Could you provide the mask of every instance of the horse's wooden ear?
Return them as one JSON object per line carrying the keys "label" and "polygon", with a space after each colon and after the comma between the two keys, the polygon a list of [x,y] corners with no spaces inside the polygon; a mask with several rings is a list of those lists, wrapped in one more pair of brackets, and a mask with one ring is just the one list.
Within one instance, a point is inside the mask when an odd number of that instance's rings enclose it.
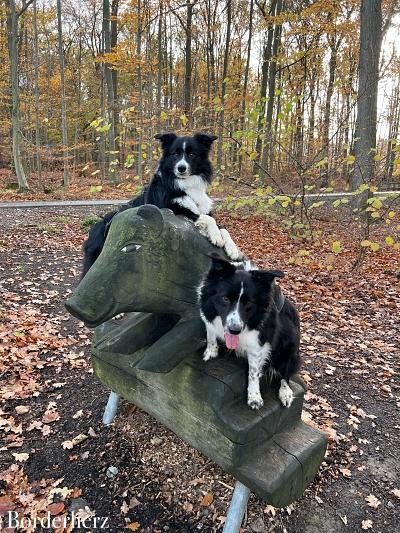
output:
{"label": "horse's wooden ear", "polygon": [[159,208],[150,204],[146,204],[138,208],[137,214],[147,222],[155,229],[156,229],[159,235],[163,230],[164,226],[164,222],[162,214]]}

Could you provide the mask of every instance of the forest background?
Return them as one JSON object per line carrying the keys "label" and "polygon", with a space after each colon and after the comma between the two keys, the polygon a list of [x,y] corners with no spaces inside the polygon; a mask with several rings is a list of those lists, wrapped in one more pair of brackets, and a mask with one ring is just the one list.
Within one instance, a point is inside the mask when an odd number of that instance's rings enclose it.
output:
{"label": "forest background", "polygon": [[207,131],[218,135],[214,157],[216,176],[213,193],[232,203],[229,207],[277,208],[287,217],[286,225],[306,239],[311,235],[310,213],[326,205],[326,197],[305,198],[311,194],[353,191],[351,196],[334,197],[333,208],[352,207],[354,215],[364,214],[358,241],[373,250],[378,245],[369,239],[372,222],[386,222],[392,231],[383,235],[387,245],[398,247],[393,196],[376,196],[380,191],[397,190],[400,182],[400,106],[399,3],[395,0],[347,1],[231,0],[222,1],[198,0],[183,3],[173,0],[90,0],[82,3],[75,1],[3,0],[0,6],[0,197],[6,200],[18,199],[17,191],[31,191],[31,198],[131,197],[153,175],[160,153],[154,135],[162,131]]}

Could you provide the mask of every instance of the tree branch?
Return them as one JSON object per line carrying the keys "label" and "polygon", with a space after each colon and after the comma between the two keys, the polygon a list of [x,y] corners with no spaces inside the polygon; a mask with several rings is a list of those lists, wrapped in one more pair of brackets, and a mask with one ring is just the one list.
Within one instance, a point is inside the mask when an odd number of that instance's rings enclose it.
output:
{"label": "tree branch", "polygon": [[18,14],[17,12],[17,18],[19,18],[27,9],[34,1],[35,0],[28,0],[28,2],[24,5],[23,6],[19,12]]}

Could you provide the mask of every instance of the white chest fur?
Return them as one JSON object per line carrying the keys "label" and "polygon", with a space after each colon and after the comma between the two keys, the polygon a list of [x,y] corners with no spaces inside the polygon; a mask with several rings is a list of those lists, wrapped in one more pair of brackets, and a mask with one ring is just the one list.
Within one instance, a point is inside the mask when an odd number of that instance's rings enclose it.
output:
{"label": "white chest fur", "polygon": [[207,183],[203,180],[201,176],[193,175],[187,178],[179,178],[175,181],[178,188],[186,193],[194,202],[197,206],[201,214],[209,214],[211,211],[213,203],[210,197],[206,193],[207,187]]}

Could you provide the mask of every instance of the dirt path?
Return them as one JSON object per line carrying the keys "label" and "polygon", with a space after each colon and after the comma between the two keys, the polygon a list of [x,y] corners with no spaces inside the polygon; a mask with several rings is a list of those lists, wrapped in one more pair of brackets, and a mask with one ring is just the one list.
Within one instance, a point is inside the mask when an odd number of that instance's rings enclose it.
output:
{"label": "dirt path", "polygon": [[[154,532],[217,531],[222,525],[234,483],[232,478],[143,412],[125,403],[121,406],[114,426],[105,429],[100,422],[108,391],[92,377],[89,357],[91,332],[66,313],[62,303],[78,282],[80,266],[80,247],[85,234],[80,224],[90,208],[66,207],[41,210],[0,210],[2,233],[0,237],[0,364],[2,404],[0,413],[2,477],[0,484],[0,510],[19,510],[28,516],[49,509],[57,517],[73,510],[85,517],[91,511],[108,519],[109,531],[120,532],[129,522],[131,530]],[[246,252],[261,263],[268,251],[268,264],[278,266],[290,273],[284,287],[299,305],[303,323],[303,375],[309,383],[304,418],[325,429],[331,437],[328,455],[317,478],[301,500],[285,509],[276,510],[251,496],[244,531],[306,533],[356,532],[365,529],[375,532],[396,533],[400,523],[399,500],[399,384],[395,373],[399,368],[399,321],[400,295],[396,275],[400,268],[398,257],[382,253],[375,256],[373,267],[367,262],[365,271],[350,277],[339,263],[333,272],[314,269],[312,265],[289,265],[292,244],[266,219],[248,219],[244,221],[220,215]],[[72,442],[79,434],[86,436],[79,445]]]}

